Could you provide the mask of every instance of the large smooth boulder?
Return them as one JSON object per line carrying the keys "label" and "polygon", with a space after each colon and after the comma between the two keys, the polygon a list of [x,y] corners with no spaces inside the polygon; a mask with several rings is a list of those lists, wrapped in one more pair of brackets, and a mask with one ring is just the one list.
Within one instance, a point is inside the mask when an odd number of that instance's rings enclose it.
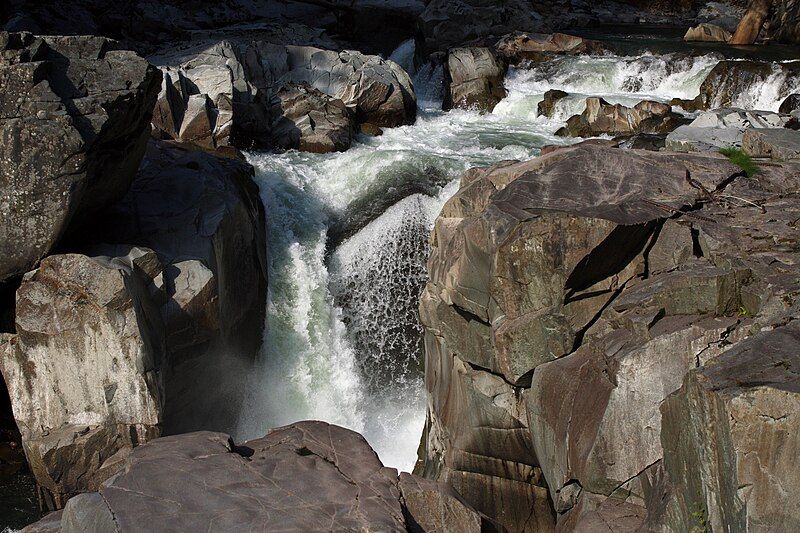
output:
{"label": "large smooth boulder", "polygon": [[784,161],[800,159],[800,131],[784,128],[754,129],[750,128],[744,133],[742,144],[743,151],[752,157],[765,158],[770,158],[777,161]]}
{"label": "large smooth boulder", "polygon": [[683,119],[679,114],[672,112],[669,105],[653,101],[641,101],[632,108],[619,104],[611,104],[598,97],[586,98],[586,108],[582,114],[573,116],[568,119],[566,126],[559,129],[555,134],[561,136],[584,137],[591,137],[606,134],[616,136],[628,136],[641,133],[650,134],[668,133],[678,127]]}
{"label": "large smooth boulder", "polygon": [[683,37],[683,41],[716,42],[726,42],[731,38],[731,34],[725,29],[710,23],[703,23],[690,28]]}
{"label": "large smooth boulder", "polygon": [[[416,117],[416,99],[412,83],[407,73],[392,61],[354,51],[332,51],[309,46],[287,45],[280,42],[238,39],[231,39],[157,58],[170,82],[163,85],[157,108],[165,110],[155,114],[154,126],[162,137],[188,142],[215,149],[222,147],[280,146],[292,143],[292,137],[286,133],[281,124],[303,120],[294,106],[287,106],[280,92],[301,86],[315,89],[331,98],[325,105],[318,94],[314,108],[336,106],[335,100],[342,101],[350,115],[350,130],[366,123],[381,127],[393,127],[413,123]],[[340,110],[331,109],[327,119],[338,123],[345,119]]]}
{"label": "large smooth boulder", "polygon": [[[55,531],[84,531],[88,533],[152,531],[153,527],[171,532],[212,528],[227,531],[252,530],[281,531],[455,531],[472,532],[500,530],[461,499],[450,487],[414,477],[384,466],[362,436],[350,430],[320,422],[300,422],[273,430],[264,437],[236,445],[226,433],[200,432],[162,438],[137,448],[125,461],[119,474],[102,484],[98,492],[81,495],[71,500],[61,514],[43,521]],[[23,531],[41,531],[37,523]]]}
{"label": "large smooth boulder", "polygon": [[[665,418],[664,404],[685,385],[686,374],[723,360],[725,352],[759,332],[775,330],[800,316],[796,223],[800,202],[786,194],[800,184],[797,163],[765,165],[754,180],[719,154],[684,154],[623,149],[590,142],[554,149],[528,162],[506,162],[463,174],[460,190],[445,204],[433,230],[428,282],[419,307],[425,330],[428,415],[417,472],[433,479],[449,481],[469,503],[513,530],[594,530],[600,523],[616,531],[658,530],[661,524],[671,524],[670,530],[689,530],[670,509],[694,509],[695,482],[682,482],[679,494],[689,493],[686,507],[667,505],[673,460],[690,465],[683,470],[701,476],[718,462],[674,433],[691,417],[702,418],[704,409],[690,399],[673,410],[685,418],[673,423]],[[747,514],[775,517],[771,498],[781,502],[800,487],[791,477],[786,486],[763,483],[747,504]],[[794,382],[793,367],[775,364],[764,362],[776,378]],[[795,430],[782,433],[782,448],[791,451],[800,444]],[[723,512],[711,486],[706,517]],[[723,450],[726,444],[711,428],[704,438]],[[759,434],[758,425],[747,422],[741,434]],[[772,448],[749,463],[751,467],[772,454]],[[533,513],[525,520],[517,513],[521,506]],[[706,422],[690,425],[706,432]]]}
{"label": "large smooth boulder", "polygon": [[506,95],[504,80],[507,68],[507,64],[490,49],[481,47],[451,49],[448,54],[445,71],[445,96],[443,104],[444,109],[459,108],[476,108],[484,112],[491,112],[494,108]]}
{"label": "large smooth boulder", "polygon": [[118,49],[118,44],[101,37],[36,37],[30,34],[0,32],[0,84],[3,88],[0,98],[0,208],[0,281],[25,273],[54,248],[69,229],[79,233],[79,226],[91,222],[97,210],[125,194],[141,160],[150,131],[149,123],[160,80],[158,71],[133,52]]}
{"label": "large smooth boulder", "polygon": [[104,479],[116,472],[116,462],[133,447],[160,435],[164,400],[162,364],[166,356],[164,326],[158,308],[166,299],[162,266],[155,253],[149,249],[127,247],[127,254],[116,256],[55,255],[45,258],[38,269],[26,274],[17,293],[16,334],[6,346],[0,365],[7,386],[29,464],[39,486],[43,505],[51,509],[60,508],[76,493],[95,490]]}

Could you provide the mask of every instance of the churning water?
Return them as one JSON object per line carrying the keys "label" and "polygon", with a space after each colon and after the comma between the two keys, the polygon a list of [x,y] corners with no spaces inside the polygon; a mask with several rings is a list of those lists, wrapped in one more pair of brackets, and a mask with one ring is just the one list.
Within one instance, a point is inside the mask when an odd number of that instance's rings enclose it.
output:
{"label": "churning water", "polygon": [[[268,316],[260,367],[250,378],[248,408],[241,416],[237,438],[261,436],[268,428],[303,419],[320,419],[361,431],[386,464],[406,470],[413,468],[425,414],[420,324],[417,315],[418,298],[426,279],[429,232],[442,205],[457,190],[457,178],[467,168],[509,159],[527,159],[537,155],[542,145],[572,142],[553,135],[571,114],[582,112],[585,96],[602,96],[613,102],[634,104],[643,99],[692,98],[720,57],[706,56],[566,57],[508,73],[508,97],[490,114],[459,110],[441,113],[441,67],[413,65],[413,44],[406,42],[391,56],[413,74],[421,110],[415,125],[386,130],[381,137],[362,137],[347,152],[319,155],[292,151],[280,154],[251,152],[248,159],[255,167],[268,221]],[[560,102],[554,118],[538,117],[535,110],[547,89],[559,88],[574,95]],[[358,216],[380,205],[379,216]],[[342,242],[328,243],[332,233]]]}

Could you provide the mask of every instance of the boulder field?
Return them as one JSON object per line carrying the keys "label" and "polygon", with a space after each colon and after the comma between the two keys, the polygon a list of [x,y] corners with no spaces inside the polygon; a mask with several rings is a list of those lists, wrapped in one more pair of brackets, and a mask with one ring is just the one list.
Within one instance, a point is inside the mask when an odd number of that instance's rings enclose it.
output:
{"label": "boulder field", "polygon": [[474,507],[514,531],[592,531],[602,523],[614,531],[764,530],[800,527],[800,515],[792,504],[800,485],[795,478],[798,442],[800,281],[797,276],[798,165],[790,163],[765,165],[753,178],[718,153],[686,154],[619,149],[592,142],[555,150],[528,162],[508,162],[464,173],[459,191],[444,207],[433,232],[428,284],[419,307],[425,330],[428,417],[416,474],[449,482]]}

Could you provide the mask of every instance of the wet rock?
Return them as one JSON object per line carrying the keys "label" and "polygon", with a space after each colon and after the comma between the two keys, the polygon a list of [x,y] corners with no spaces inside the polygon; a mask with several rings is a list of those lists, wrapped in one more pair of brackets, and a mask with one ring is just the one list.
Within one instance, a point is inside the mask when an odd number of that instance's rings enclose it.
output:
{"label": "wet rock", "polygon": [[787,94],[793,87],[800,74],[800,67],[791,63],[776,63],[752,61],[739,61],[725,60],[718,63],[712,70],[701,85],[699,96],[707,109],[743,106],[747,103],[742,100],[742,95],[750,94],[750,89],[771,83],[779,93]]}
{"label": "wet rock", "polygon": [[159,436],[162,418],[164,394],[161,367],[165,357],[165,333],[158,307],[166,298],[161,264],[153,250],[128,247],[127,255],[90,257],[76,254],[48,256],[38,269],[26,274],[17,293],[16,335],[6,346],[0,365],[7,386],[27,457],[46,506],[51,509],[61,508],[73,494],[97,489],[101,481],[116,472],[116,460],[133,446]]}
{"label": "wet rock", "polygon": [[773,5],[770,16],[766,25],[766,37],[772,41],[795,44],[800,43],[800,4],[787,0],[776,0]]}
{"label": "wet rock", "polygon": [[744,133],[742,144],[743,151],[753,157],[770,158],[777,161],[786,161],[796,159],[800,159],[800,131],[783,128],[757,129],[750,128]]}
{"label": "wet rock", "polygon": [[354,133],[354,126],[350,112],[341,100],[332,98],[317,90],[307,86],[297,86],[280,90],[277,96],[280,101],[280,117],[273,124],[271,133],[273,145],[285,149],[292,148],[315,153],[326,153],[334,151],[343,151],[350,147]]}
{"label": "wet rock", "polygon": [[54,248],[68,231],[79,232],[80,226],[91,222],[97,210],[125,194],[140,162],[148,138],[151,113],[158,90],[159,72],[134,53],[119,49],[116,43],[100,37],[36,37],[29,34],[0,32],[0,77],[4,92],[0,102],[0,157],[4,162],[0,171],[0,210],[4,223],[0,225],[0,280],[23,274]]}
{"label": "wet rock", "polygon": [[567,125],[556,132],[558,136],[591,137],[606,134],[618,136],[623,135],[633,135],[639,133],[648,133],[653,134],[666,133],[678,127],[682,121],[682,116],[672,112],[670,106],[653,101],[642,101],[632,108],[627,107],[621,104],[610,104],[601,98],[593,97],[586,100],[586,108],[582,114],[574,116],[567,120]]}
{"label": "wet rock", "polygon": [[[290,144],[287,140],[286,122],[280,120],[283,107],[288,105],[292,113],[303,115],[303,107],[309,106],[327,117],[324,122],[330,122],[324,129],[337,138],[333,144],[337,149],[345,145],[344,111],[337,107],[336,100],[343,102],[355,125],[369,123],[379,127],[392,127],[413,123],[416,116],[416,98],[410,78],[399,66],[390,61],[353,51],[338,52],[307,46],[286,45],[276,42],[233,39],[157,58],[176,90],[164,85],[158,107],[170,108],[172,113],[157,113],[154,125],[165,138],[193,142],[183,136],[184,126],[176,126],[180,120],[186,121],[191,99],[199,98],[205,104],[204,108],[198,104],[203,134],[193,133],[194,137],[207,138],[213,148],[230,145],[242,148]],[[317,151],[330,143],[316,140],[307,144]],[[298,92],[305,91],[304,105],[299,107]],[[309,87],[331,98],[326,102],[322,94],[310,93]],[[272,131],[271,124],[278,128],[277,132]],[[204,113],[212,119],[203,119]]]}
{"label": "wet rock", "polygon": [[554,112],[556,103],[560,100],[568,96],[568,93],[556,89],[552,89],[545,92],[543,101],[539,102],[537,109],[537,114],[540,116],[552,117]]}
{"label": "wet rock", "polygon": [[542,34],[516,32],[505,36],[496,43],[495,47],[499,55],[512,64],[516,64],[526,61],[540,61],[554,55],[604,54],[608,49],[600,42],[562,33]]}
{"label": "wet rock", "polygon": [[500,59],[488,48],[473,48],[457,48],[449,50],[445,73],[445,97],[443,105],[444,109],[459,108],[476,108],[484,112],[491,112],[499,101],[506,96],[504,82],[507,66],[504,61]]}
{"label": "wet rock", "polygon": [[749,128],[781,128],[787,124],[788,117],[769,112],[745,111],[738,109],[720,109],[701,113],[690,124],[680,126],[666,136],[666,148],[673,151],[686,152],[718,151],[723,148],[734,147],[741,147],[745,131]]}
{"label": "wet rock", "polygon": [[206,528],[210,522],[224,530],[244,529],[322,531],[339,530],[420,531],[499,531],[492,523],[469,506],[450,487],[404,474],[398,479],[397,470],[385,467],[360,434],[321,422],[300,422],[273,430],[264,437],[235,445],[225,433],[199,432],[158,439],[135,449],[125,460],[119,474],[103,483],[97,492],[82,495],[71,500],[61,515],[51,516],[25,531],[42,531],[47,527],[54,531],[107,531],[109,526],[120,532],[140,531],[155,524],[163,530],[191,530]]}
{"label": "wet rock", "polygon": [[730,32],[716,25],[707,23],[702,23],[697,26],[690,28],[686,33],[683,38],[684,41],[719,42],[727,42],[731,37]]}
{"label": "wet rock", "polygon": [[446,51],[451,48],[482,40],[493,36],[498,37],[515,30],[530,31],[537,31],[541,25],[539,15],[532,8],[531,4],[524,0],[503,0],[499,1],[479,0],[432,0],[420,16],[420,24],[425,40],[425,47],[429,53],[440,51]]}
{"label": "wet rock", "polygon": [[797,436],[800,432],[800,358],[800,328],[793,322],[788,325],[760,333],[732,348],[717,358],[687,375],[681,388],[667,399],[661,407],[664,429],[661,436],[664,452],[664,465],[672,487],[661,523],[671,529],[688,529],[704,524],[714,530],[746,530],[795,529],[800,527],[800,515],[792,502],[800,490],[800,478],[794,464],[798,448]]}
{"label": "wet rock", "polygon": [[772,6],[772,0],[754,0],[748,3],[748,9],[729,41],[733,45],[750,45],[754,43],[758,37],[764,23],[768,16]]}
{"label": "wet rock", "polygon": [[796,111],[800,111],[800,94],[795,93],[788,96],[781,104],[778,111],[782,114],[791,114]]}

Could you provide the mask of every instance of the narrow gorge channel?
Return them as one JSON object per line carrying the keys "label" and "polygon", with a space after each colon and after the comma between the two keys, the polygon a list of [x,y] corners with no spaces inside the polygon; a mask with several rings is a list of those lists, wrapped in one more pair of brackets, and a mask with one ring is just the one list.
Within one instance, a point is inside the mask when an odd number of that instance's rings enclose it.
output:
{"label": "narrow gorge channel", "polygon": [[[279,154],[250,151],[247,158],[254,167],[267,215],[269,289],[266,332],[258,370],[249,377],[247,397],[236,435],[240,439],[253,438],[274,427],[305,419],[323,420],[362,432],[386,465],[410,472],[414,466],[425,418],[422,331],[418,315],[419,296],[427,280],[428,235],[443,204],[458,188],[458,178],[469,167],[486,166],[505,160],[527,160],[538,155],[542,146],[570,144],[580,139],[554,135],[570,116],[582,113],[588,96],[599,96],[610,102],[632,106],[645,99],[668,103],[672,98],[693,99],[712,68],[723,58],[717,53],[694,55],[683,53],[562,57],[525,69],[512,69],[506,77],[507,96],[488,115],[469,110],[442,111],[442,74],[430,64],[414,67],[414,40],[403,43],[391,57],[412,73],[420,105],[416,124],[385,130],[380,137],[361,136],[348,151],[320,155],[293,151]],[[754,84],[736,96],[734,107],[775,111],[793,87],[778,68],[767,84]],[[538,115],[537,108],[547,90],[560,89],[570,94],[558,102],[551,117]]]}

